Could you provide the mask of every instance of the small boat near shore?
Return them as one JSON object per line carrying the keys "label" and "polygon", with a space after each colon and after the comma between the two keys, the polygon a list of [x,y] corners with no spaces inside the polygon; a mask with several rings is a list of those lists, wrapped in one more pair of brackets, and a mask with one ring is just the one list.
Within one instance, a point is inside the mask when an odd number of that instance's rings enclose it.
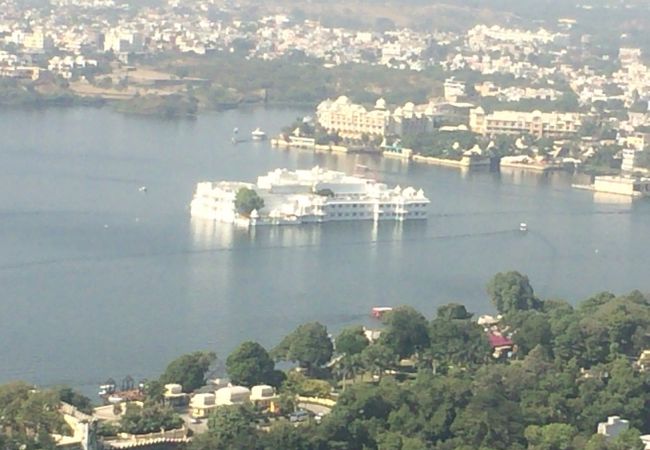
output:
{"label": "small boat near shore", "polygon": [[263,131],[258,127],[253,132],[252,130],[251,135],[252,139],[256,141],[265,140],[266,138],[267,137],[265,132]]}

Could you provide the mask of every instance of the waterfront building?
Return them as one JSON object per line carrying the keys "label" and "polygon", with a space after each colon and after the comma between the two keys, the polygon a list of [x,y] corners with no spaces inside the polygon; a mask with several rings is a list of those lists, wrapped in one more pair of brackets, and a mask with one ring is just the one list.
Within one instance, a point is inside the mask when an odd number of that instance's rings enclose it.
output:
{"label": "waterfront building", "polygon": [[545,113],[538,111],[529,112],[507,111],[495,111],[487,114],[483,108],[479,107],[470,111],[470,127],[472,131],[481,134],[518,134],[527,133],[537,137],[547,136],[552,137],[561,137],[577,133],[582,122],[580,113]]}
{"label": "waterfront building", "polygon": [[[256,184],[224,181],[198,183],[194,197],[191,203],[191,213],[193,217],[244,225],[316,223],[334,221],[367,220],[379,221],[388,220],[399,221],[413,219],[426,219],[429,200],[422,191],[411,187],[402,188],[398,186],[391,188],[384,184],[365,178],[347,175],[341,172],[326,170],[318,167],[307,170],[290,171],[286,169],[277,169],[259,177]],[[244,217],[236,211],[235,200],[237,193],[242,188],[253,189],[264,201],[264,207],[259,211],[252,211],[249,217]]]}
{"label": "waterfront building", "polygon": [[431,105],[416,105],[411,102],[397,108],[391,113],[388,109],[384,99],[378,99],[373,109],[368,110],[362,105],[353,103],[348,97],[342,96],[333,101],[328,99],[320,103],[317,108],[316,114],[319,125],[329,132],[335,132],[344,138],[360,139],[365,135],[369,137],[384,137],[388,135],[396,135],[401,136],[431,131],[433,127],[433,115],[434,111]]}
{"label": "waterfront building", "polygon": [[596,176],[594,180],[593,190],[600,192],[624,195],[633,197],[650,196],[650,178],[640,177],[614,176]]}
{"label": "waterfront building", "polygon": [[369,111],[361,105],[352,103],[346,96],[341,96],[333,101],[329,99],[322,102],[318,105],[316,114],[318,122],[321,126],[330,132],[337,132],[341,137],[348,138],[359,138],[363,135],[374,136],[385,136],[388,130],[390,119],[390,114],[386,109],[385,101],[381,99],[377,101],[374,109]]}

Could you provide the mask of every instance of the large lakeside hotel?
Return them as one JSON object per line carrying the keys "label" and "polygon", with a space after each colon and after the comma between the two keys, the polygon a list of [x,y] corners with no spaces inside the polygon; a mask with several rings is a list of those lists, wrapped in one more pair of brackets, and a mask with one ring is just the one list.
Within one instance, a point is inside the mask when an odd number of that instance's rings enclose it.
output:
{"label": "large lakeside hotel", "polygon": [[[243,225],[318,223],[322,222],[364,220],[381,221],[388,220],[399,221],[426,218],[429,200],[421,189],[397,186],[393,188],[370,179],[354,176],[349,176],[341,172],[314,167],[313,169],[290,171],[286,169],[277,169],[259,177],[256,184],[251,183],[226,181],[198,183],[191,205],[191,213],[193,217]],[[264,207],[259,211],[252,211],[249,218],[238,213],[235,203],[236,194],[241,188],[253,189],[264,201]]]}

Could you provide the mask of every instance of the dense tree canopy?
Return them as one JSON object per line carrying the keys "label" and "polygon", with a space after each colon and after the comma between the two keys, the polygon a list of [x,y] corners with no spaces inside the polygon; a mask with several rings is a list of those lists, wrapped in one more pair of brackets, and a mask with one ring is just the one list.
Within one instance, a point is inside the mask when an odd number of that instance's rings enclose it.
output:
{"label": "dense tree canopy", "polygon": [[[283,340],[274,351],[277,357],[319,370],[291,370],[279,386],[282,411],[292,411],[297,395],[336,398],[336,405],[317,425],[314,419],[297,426],[273,423],[268,431],[259,431],[254,408],[238,406],[219,408],[208,420],[209,431],[195,436],[189,450],[226,449],[299,449],[562,450],[641,450],[640,432],[650,432],[650,372],[646,363],[636,363],[641,353],[650,347],[650,300],[638,291],[619,296],[608,293],[597,294],[574,306],[562,300],[537,300],[526,277],[515,272],[497,275],[488,288],[503,316],[498,324],[483,328],[461,304],[442,305],[431,322],[410,307],[396,308],[386,319],[380,339],[369,344],[360,327],[345,328],[337,338],[337,358],[332,358],[332,343],[325,327],[318,323],[303,324]],[[55,406],[59,398],[75,399],[71,392],[37,392],[24,383],[0,386],[0,448],[9,450],[51,448],[49,433],[63,427]],[[228,358],[227,365],[233,380],[246,384],[257,382],[273,371],[273,363],[259,343],[245,342]],[[143,407],[129,406],[120,425],[122,430],[143,432],[173,427],[179,419],[169,410],[148,400]],[[160,381],[202,385],[206,369],[215,358],[212,353],[196,352],[172,362]],[[630,429],[611,440],[595,434],[598,424],[614,414],[629,421]],[[497,331],[515,341],[512,357],[494,359],[486,334]]]}
{"label": "dense tree canopy", "polygon": [[428,324],[426,318],[420,313],[408,306],[404,306],[393,310],[385,315],[384,322],[385,327],[380,338],[381,342],[389,348],[397,355],[402,358],[408,357],[425,348],[429,345]]}
{"label": "dense tree canopy", "polygon": [[258,211],[264,207],[264,200],[259,196],[255,190],[243,187],[237,191],[235,199],[235,207],[238,213],[244,216],[248,217],[254,209]]}
{"label": "dense tree canopy", "polygon": [[300,325],[294,332],[284,338],[282,342],[274,349],[274,353],[278,359],[293,361],[300,363],[303,367],[310,368],[316,366],[320,366],[328,362],[332,356],[333,352],[333,345],[325,326],[317,322]]}
{"label": "dense tree canopy", "polygon": [[0,441],[2,450],[37,449],[54,449],[54,442],[51,436],[52,433],[66,434],[70,431],[59,412],[59,397],[57,392],[53,390],[36,391],[33,386],[21,382],[0,385]]}
{"label": "dense tree canopy", "polygon": [[160,378],[161,384],[174,383],[181,384],[184,392],[192,392],[205,384],[205,375],[209,368],[216,360],[216,356],[214,352],[198,351],[192,353],[183,355],[170,363]]}
{"label": "dense tree canopy", "polygon": [[274,384],[275,379],[274,374],[274,362],[267,352],[259,343],[248,341],[241,344],[229,355],[226,361],[226,369],[233,383],[247,386],[251,386],[261,384]]}
{"label": "dense tree canopy", "polygon": [[359,326],[354,326],[343,329],[337,337],[335,341],[336,347],[336,351],[338,354],[351,355],[355,355],[360,353],[367,347],[369,343],[364,333],[363,327]]}
{"label": "dense tree canopy", "polygon": [[515,271],[500,273],[495,275],[488,285],[487,290],[492,302],[499,312],[503,314],[516,311],[539,308],[539,301],[535,296],[527,276],[525,276]]}
{"label": "dense tree canopy", "polygon": [[144,434],[179,428],[183,425],[183,420],[170,408],[157,404],[147,404],[140,406],[135,403],[127,403],[125,411],[120,420],[120,430],[127,433],[134,434]]}

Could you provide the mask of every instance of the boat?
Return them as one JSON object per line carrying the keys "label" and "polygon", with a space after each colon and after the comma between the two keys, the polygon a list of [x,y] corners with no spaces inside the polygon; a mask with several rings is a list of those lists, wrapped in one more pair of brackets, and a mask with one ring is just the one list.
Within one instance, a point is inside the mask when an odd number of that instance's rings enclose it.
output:
{"label": "boat", "polygon": [[526,223],[523,222],[519,224],[519,230],[523,232],[529,231]]}
{"label": "boat", "polygon": [[383,315],[387,313],[392,311],[394,309],[391,307],[387,307],[383,306],[381,307],[373,307],[371,311],[371,315],[373,318],[380,319],[384,316]]}
{"label": "boat", "polygon": [[266,139],[266,133],[263,131],[258,127],[252,133],[251,131],[251,136],[253,140],[262,140]]}
{"label": "boat", "polygon": [[141,186],[140,188],[139,186],[139,191],[142,192],[147,192],[147,187],[145,186]]}

